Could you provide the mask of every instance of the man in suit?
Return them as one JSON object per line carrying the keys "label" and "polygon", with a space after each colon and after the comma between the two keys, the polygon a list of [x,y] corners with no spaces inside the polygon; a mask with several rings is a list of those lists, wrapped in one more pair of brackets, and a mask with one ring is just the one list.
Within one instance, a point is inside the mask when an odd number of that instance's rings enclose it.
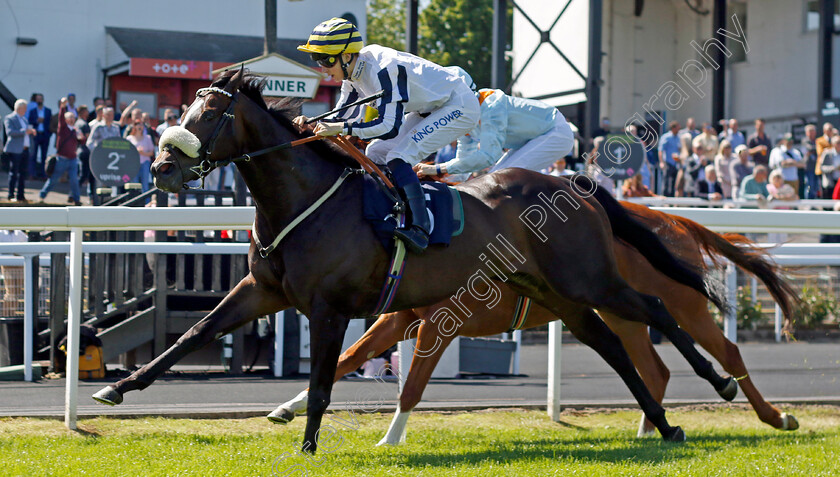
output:
{"label": "man in suit", "polygon": [[27,109],[27,101],[19,98],[15,103],[14,112],[4,117],[4,125],[6,132],[7,140],[4,146],[4,152],[9,156],[11,169],[9,182],[8,199],[13,201],[26,202],[25,193],[25,183],[31,138],[37,134],[36,130],[29,124],[25,117]]}
{"label": "man in suit", "polygon": [[32,138],[32,144],[30,150],[28,173],[30,177],[45,178],[44,166],[51,135],[50,124],[52,114],[50,108],[44,106],[44,100],[43,95],[39,93],[34,93],[33,98],[35,106],[29,109],[28,116],[28,122],[38,133]]}

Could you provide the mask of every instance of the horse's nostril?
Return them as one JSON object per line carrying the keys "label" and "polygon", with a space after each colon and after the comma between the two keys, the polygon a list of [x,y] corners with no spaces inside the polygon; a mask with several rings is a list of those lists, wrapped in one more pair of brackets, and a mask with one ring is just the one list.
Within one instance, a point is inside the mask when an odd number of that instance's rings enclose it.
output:
{"label": "horse's nostril", "polygon": [[157,169],[157,173],[165,174],[173,167],[171,163],[162,163]]}

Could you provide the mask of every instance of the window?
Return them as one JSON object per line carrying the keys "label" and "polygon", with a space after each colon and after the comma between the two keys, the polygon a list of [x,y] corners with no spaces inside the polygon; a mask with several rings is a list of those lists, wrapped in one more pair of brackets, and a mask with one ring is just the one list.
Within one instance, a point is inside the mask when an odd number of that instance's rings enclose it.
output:
{"label": "window", "polygon": [[[744,33],[744,37],[748,42],[749,36],[747,26],[747,4],[743,2],[729,2],[727,6],[727,23],[726,30],[730,32],[734,32],[738,31],[733,20],[733,16],[737,19],[741,29]],[[727,59],[730,64],[746,62],[746,52],[743,44],[728,37],[725,43],[728,49],[732,52],[732,56]]]}
{"label": "window", "polygon": [[[804,18],[804,32],[817,31],[819,28],[819,8],[820,0],[806,0],[806,8]],[[835,30],[840,30],[840,0],[835,0],[834,9],[834,26]]]}

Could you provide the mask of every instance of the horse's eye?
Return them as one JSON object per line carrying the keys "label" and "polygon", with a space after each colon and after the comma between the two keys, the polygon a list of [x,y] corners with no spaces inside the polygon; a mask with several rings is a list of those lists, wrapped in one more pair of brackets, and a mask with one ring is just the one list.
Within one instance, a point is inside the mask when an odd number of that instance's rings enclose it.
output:
{"label": "horse's eye", "polygon": [[203,113],[202,118],[205,121],[210,121],[216,118],[216,113],[213,111],[207,111]]}

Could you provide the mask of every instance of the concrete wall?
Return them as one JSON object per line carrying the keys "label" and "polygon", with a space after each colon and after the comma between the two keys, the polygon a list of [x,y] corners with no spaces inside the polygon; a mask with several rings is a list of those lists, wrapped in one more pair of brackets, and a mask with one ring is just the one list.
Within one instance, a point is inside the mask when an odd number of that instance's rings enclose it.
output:
{"label": "concrete wall", "polygon": [[[105,26],[255,36],[262,36],[264,32],[264,0],[209,0],[193,1],[147,0],[143,2],[131,2],[124,0],[10,0],[0,3],[0,79],[16,96],[28,99],[33,91],[44,92],[47,105],[54,108],[60,97],[70,92],[77,93],[77,103],[90,103],[93,97],[100,95],[102,84],[101,69],[106,66],[106,41]],[[300,1],[278,0],[278,37],[305,39],[317,23],[346,12],[354,13],[364,36],[366,30],[366,0],[306,0]],[[14,40],[19,37],[37,38],[38,44],[34,46],[17,46]],[[109,59],[116,57],[112,50]]]}
{"label": "concrete wall", "polygon": [[[621,124],[638,112],[644,114],[645,103],[655,110],[666,110],[666,120],[694,117],[700,122],[710,120],[712,68],[706,63],[706,81],[692,89],[677,72],[689,62],[701,60],[701,56],[691,45],[692,41],[701,46],[712,35],[711,15],[701,16],[692,12],[682,0],[646,0],[641,17],[633,16],[633,2],[629,0],[604,0],[602,71],[605,83],[602,89],[601,116],[609,118],[613,127]],[[805,32],[805,0],[745,0],[746,14],[739,18],[749,50],[745,55],[745,61],[727,65],[726,116],[740,118],[743,127],[750,129],[754,117],[768,118],[768,130],[773,134],[786,130],[794,118],[814,119],[817,109],[817,31]],[[583,84],[563,63],[555,52],[536,57],[515,86],[513,92],[528,97],[579,87]],[[579,65],[585,69],[587,50],[588,1],[574,0],[556,28],[565,32],[551,34],[573,39],[559,44],[567,56],[579,58]],[[518,71],[539,37],[515,10],[514,19],[514,75]],[[564,3],[538,0],[518,0],[519,5],[530,15],[532,11],[548,27]],[[657,90],[667,94],[669,81],[676,83],[687,94],[677,102],[680,107],[666,108],[661,98],[657,99]],[[840,93],[840,41],[835,40],[835,63],[834,84],[835,96]],[[556,105],[569,104],[583,99],[579,96],[549,100]],[[731,41],[727,47],[734,53],[745,46]],[[702,76],[692,69],[687,76],[697,82]],[[712,1],[704,1],[702,6],[710,8]],[[540,50],[549,50],[544,44]],[[552,87],[545,86],[549,79]]]}

